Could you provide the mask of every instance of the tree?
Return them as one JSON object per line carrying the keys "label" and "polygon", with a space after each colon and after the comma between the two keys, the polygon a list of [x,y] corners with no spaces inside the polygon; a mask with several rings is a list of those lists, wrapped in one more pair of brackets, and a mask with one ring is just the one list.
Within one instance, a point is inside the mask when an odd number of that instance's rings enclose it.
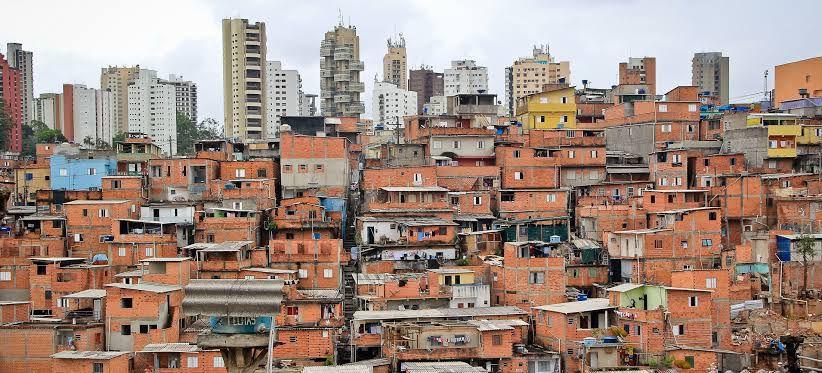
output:
{"label": "tree", "polygon": [[36,144],[41,143],[56,143],[68,141],[59,130],[48,128],[46,124],[40,121],[33,120],[28,124],[22,125],[23,145],[22,155],[27,156],[36,156]]}
{"label": "tree", "polygon": [[796,246],[797,253],[802,256],[803,268],[803,280],[802,293],[805,294],[807,290],[808,278],[808,269],[810,262],[816,257],[816,243],[814,237],[807,234],[802,234],[799,239]]}
{"label": "tree", "polygon": [[190,155],[194,154],[194,144],[199,141],[209,139],[222,138],[218,122],[212,118],[207,118],[196,125],[190,118],[178,111],[176,118],[177,130],[177,153],[183,155]]}
{"label": "tree", "polygon": [[7,149],[9,145],[10,133],[13,125],[11,116],[6,112],[6,107],[4,101],[0,98],[0,149]]}
{"label": "tree", "polygon": [[123,132],[118,132],[112,139],[112,145],[117,143],[120,142],[124,142],[125,140],[125,133]]}

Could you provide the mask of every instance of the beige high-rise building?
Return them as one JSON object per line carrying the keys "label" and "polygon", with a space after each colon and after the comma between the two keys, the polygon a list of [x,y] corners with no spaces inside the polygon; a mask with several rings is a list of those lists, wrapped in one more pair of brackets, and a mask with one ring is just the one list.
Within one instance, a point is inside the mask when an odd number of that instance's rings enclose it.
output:
{"label": "beige high-rise building", "polygon": [[266,35],[265,23],[259,22],[251,24],[247,19],[224,19],[222,23],[223,45],[224,113],[225,133],[226,137],[235,137],[241,140],[250,139],[266,139],[266,91],[265,87]]}
{"label": "beige high-rise building", "polygon": [[388,50],[383,59],[383,80],[396,86],[406,91],[408,86],[407,67],[407,62],[405,40],[401,33],[397,39],[388,38],[387,45]]}
{"label": "beige high-rise building", "polygon": [[356,33],[356,27],[339,24],[331,31],[326,32],[320,48],[321,89],[322,115],[336,117],[342,116],[359,117],[364,111],[364,105],[359,96],[364,90],[364,85],[360,79],[360,72],[364,70],[364,64],[359,57],[359,38]]}
{"label": "beige high-rise building", "polygon": [[139,64],[133,67],[121,67],[111,66],[101,69],[101,90],[105,91],[109,91],[113,93],[112,100],[115,108],[115,112],[112,118],[113,122],[112,128],[113,134],[128,132],[128,87],[138,75],[140,70]]}
{"label": "beige high-rise building", "polygon": [[532,57],[525,57],[517,59],[512,66],[506,68],[505,91],[505,103],[509,113],[513,113],[513,107],[518,98],[531,94],[542,92],[544,84],[558,84],[563,83],[570,84],[570,63],[566,61],[556,62],[550,54],[548,45],[542,45],[533,47]]}
{"label": "beige high-rise building", "polygon": [[722,105],[729,104],[729,57],[723,56],[721,52],[709,52],[705,53],[695,53],[692,62],[692,85],[699,87],[700,93],[717,98]]}

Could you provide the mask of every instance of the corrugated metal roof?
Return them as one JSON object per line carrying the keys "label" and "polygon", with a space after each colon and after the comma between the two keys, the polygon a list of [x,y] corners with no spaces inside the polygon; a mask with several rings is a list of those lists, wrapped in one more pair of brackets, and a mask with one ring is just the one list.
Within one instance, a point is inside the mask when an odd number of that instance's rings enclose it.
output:
{"label": "corrugated metal roof", "polygon": [[170,352],[176,353],[185,352],[193,352],[200,351],[200,349],[197,345],[193,344],[185,343],[156,343],[152,344],[147,344],[140,352],[151,352],[155,353]]}
{"label": "corrugated metal roof", "polygon": [[197,279],[191,281],[185,288],[186,295],[183,300],[183,308],[185,315],[234,316],[251,317],[275,315],[279,313],[280,307],[283,300],[283,288],[284,284],[283,280],[263,279],[244,279],[240,280],[226,279]]}
{"label": "corrugated metal roof", "polygon": [[448,362],[408,362],[402,363],[406,373],[471,373],[488,372],[484,368],[472,366],[465,362],[453,361]]}
{"label": "corrugated metal roof", "polygon": [[184,289],[180,286],[160,284],[154,283],[140,282],[142,283],[134,284],[114,283],[106,284],[105,286],[115,287],[123,289],[145,291],[157,293],[163,293],[181,290]]}
{"label": "corrugated metal roof", "polygon": [[609,299],[605,298],[593,298],[583,301],[561,303],[534,307],[532,308],[539,310],[557,312],[565,314],[569,314],[600,310],[609,309],[613,309],[618,308],[609,304]]}
{"label": "corrugated metal roof", "polygon": [[351,365],[328,366],[303,367],[303,373],[331,373],[335,372],[344,373],[369,373],[373,372],[373,367],[366,365],[353,364]]}
{"label": "corrugated metal roof", "polygon": [[643,284],[625,283],[626,284],[622,284],[606,289],[607,291],[618,292],[626,292],[646,285]]}
{"label": "corrugated metal roof", "polygon": [[52,358],[61,359],[80,359],[103,360],[109,360],[116,357],[131,353],[126,351],[64,351],[51,355]]}
{"label": "corrugated metal roof", "polygon": [[471,320],[467,321],[468,324],[475,325],[479,331],[509,330],[511,330],[516,326],[528,326],[528,323],[518,319],[511,320]]}
{"label": "corrugated metal roof", "polygon": [[446,192],[449,190],[443,187],[435,186],[413,186],[403,187],[393,186],[384,187],[380,188],[385,191],[392,192]]}
{"label": "corrugated metal roof", "polygon": [[314,299],[341,299],[342,295],[338,289],[306,289],[302,290],[297,290],[298,294],[305,298]]}
{"label": "corrugated metal roof", "polygon": [[87,298],[95,299],[102,298],[106,296],[106,290],[102,289],[89,289],[66,295],[61,298],[78,299],[89,299]]}
{"label": "corrugated metal roof", "polygon": [[419,310],[408,310],[358,311],[354,313],[353,318],[356,320],[372,320],[428,318],[472,317],[495,316],[518,315],[526,314],[527,313],[518,307],[500,306],[495,307],[465,308],[443,308]]}
{"label": "corrugated metal roof", "polygon": [[216,243],[210,244],[210,246],[202,248],[202,252],[222,252],[239,251],[245,246],[249,245],[253,245],[254,241],[224,241],[226,242]]}

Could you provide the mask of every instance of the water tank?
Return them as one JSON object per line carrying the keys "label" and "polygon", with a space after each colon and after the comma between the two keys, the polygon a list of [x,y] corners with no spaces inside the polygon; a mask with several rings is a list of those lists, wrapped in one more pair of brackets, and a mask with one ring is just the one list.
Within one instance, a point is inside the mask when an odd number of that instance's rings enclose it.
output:
{"label": "water tank", "polygon": [[592,337],[586,337],[585,339],[584,337],[582,342],[584,346],[589,347],[595,344],[596,342],[596,338]]}
{"label": "water tank", "polygon": [[588,298],[587,294],[583,293],[581,293],[577,295],[577,301],[586,301]]}
{"label": "water tank", "polygon": [[552,235],[551,237],[550,235],[549,242],[552,243],[560,243],[561,241],[561,237],[557,235]]}

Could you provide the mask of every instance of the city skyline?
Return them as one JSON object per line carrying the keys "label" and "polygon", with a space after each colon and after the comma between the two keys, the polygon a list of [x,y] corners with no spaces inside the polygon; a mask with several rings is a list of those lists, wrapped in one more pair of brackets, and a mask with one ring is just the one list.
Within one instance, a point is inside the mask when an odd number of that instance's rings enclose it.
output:
{"label": "city skyline", "polygon": [[[466,3],[409,2],[407,7],[370,2],[363,6],[350,2],[337,2],[322,4],[281,4],[263,5],[247,3],[226,5],[209,2],[190,1],[185,3],[162,4],[163,12],[153,12],[161,3],[150,2],[134,14],[120,15],[112,4],[91,2],[68,7],[61,3],[48,4],[55,11],[42,14],[38,10],[44,3],[9,3],[9,11],[22,16],[6,20],[0,27],[5,42],[19,42],[34,53],[34,94],[58,92],[63,83],[76,83],[99,89],[99,72],[101,67],[139,65],[145,68],[178,74],[199,84],[199,118],[223,119],[221,43],[221,20],[230,17],[243,17],[268,24],[268,59],[282,61],[283,68],[299,70],[305,93],[320,93],[318,44],[326,31],[338,23],[341,12],[344,25],[356,25],[361,45],[361,58],[365,63],[364,77],[381,76],[386,37],[402,32],[406,40],[409,70],[425,64],[440,72],[447,68],[452,60],[472,59],[489,70],[489,90],[502,101],[504,90],[504,69],[516,59],[530,54],[533,45],[547,44],[556,60],[571,61],[571,85],[580,85],[585,78],[592,87],[607,88],[617,83],[618,64],[630,57],[655,56],[658,62],[658,93],[691,82],[691,60],[694,53],[717,51],[730,58],[730,102],[759,100],[763,88],[762,73],[769,68],[769,88],[773,87],[773,66],[812,57],[816,51],[806,47],[812,40],[811,24],[822,4],[807,2],[769,11],[774,16],[789,12],[797,27],[773,30],[766,34],[750,37],[750,30],[722,25],[730,11],[744,20],[757,12],[758,7],[729,3],[711,4],[713,11],[707,12],[687,2],[668,3],[663,7],[647,1],[561,5],[526,2],[513,9],[510,5],[487,2],[465,7]],[[612,33],[626,17],[645,11],[654,16],[640,21],[640,27],[631,26],[632,33],[615,40]],[[31,30],[22,21],[36,14],[61,33]],[[103,15],[80,25],[66,22],[91,12]],[[370,103],[373,79],[362,79],[366,86],[361,101]],[[521,8],[545,22],[519,21]],[[702,32],[716,35],[717,27],[729,36],[724,39],[700,37]],[[392,15],[397,7],[408,13],[402,20]],[[584,21],[587,33],[573,32]],[[683,17],[694,20],[684,25],[675,22]],[[367,104],[365,118],[374,117]],[[455,32],[473,26],[472,32]]]}

